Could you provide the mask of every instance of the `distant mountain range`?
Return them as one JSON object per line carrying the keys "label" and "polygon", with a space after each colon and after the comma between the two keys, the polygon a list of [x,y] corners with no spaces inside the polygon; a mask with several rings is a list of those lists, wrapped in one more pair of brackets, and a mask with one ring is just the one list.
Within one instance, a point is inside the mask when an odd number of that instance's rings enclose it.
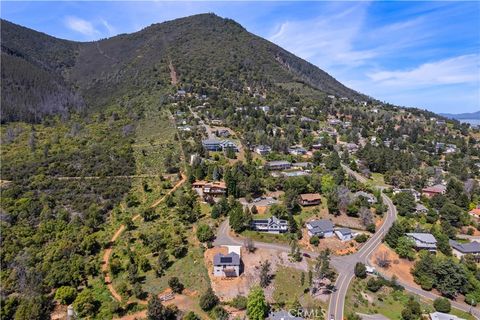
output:
{"label": "distant mountain range", "polygon": [[456,114],[444,113],[439,114],[445,117],[458,120],[462,120],[471,119],[480,120],[480,111],[476,111],[478,112]]}

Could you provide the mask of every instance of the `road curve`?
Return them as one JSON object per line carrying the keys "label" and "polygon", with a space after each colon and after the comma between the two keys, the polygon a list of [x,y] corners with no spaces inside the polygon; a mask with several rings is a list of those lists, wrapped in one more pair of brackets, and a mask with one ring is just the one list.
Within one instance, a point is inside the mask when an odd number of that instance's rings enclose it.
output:
{"label": "road curve", "polygon": [[386,195],[382,194],[383,201],[387,204],[388,209],[383,223],[374,235],[361,247],[359,251],[352,255],[340,257],[342,267],[332,264],[336,267],[338,274],[335,284],[336,290],[331,294],[329,305],[328,312],[329,318],[339,319],[343,319],[345,298],[348,291],[349,285],[354,276],[354,267],[357,262],[367,263],[370,256],[382,242],[384,235],[386,234],[396,218],[396,208],[390,199]]}
{"label": "road curve", "polygon": [[[390,198],[382,193],[382,198],[388,209],[383,223],[374,235],[354,254],[343,256],[331,256],[331,264],[337,271],[338,275],[335,284],[336,290],[331,294],[327,316],[327,319],[344,320],[344,308],[345,298],[348,291],[349,285],[354,276],[354,267],[357,262],[361,262],[367,264],[372,254],[382,242],[385,235],[395,221],[397,216],[397,211],[395,206]],[[244,238],[231,235],[228,218],[220,224],[218,229],[216,239],[213,244],[216,246],[240,245],[244,245]],[[396,281],[408,291],[427,299],[433,300],[440,297],[434,293],[422,290],[411,286],[399,280]],[[290,252],[290,246],[279,244],[254,241],[255,247],[286,252]],[[451,301],[453,307],[463,311],[472,313],[478,319],[480,319],[480,311],[476,308],[472,308],[467,304],[454,301]],[[347,173],[363,183],[367,181],[365,177],[345,166],[343,166]],[[301,250],[302,254],[307,254],[312,258],[316,258],[319,253],[306,250]],[[385,188],[379,187],[380,191]]]}

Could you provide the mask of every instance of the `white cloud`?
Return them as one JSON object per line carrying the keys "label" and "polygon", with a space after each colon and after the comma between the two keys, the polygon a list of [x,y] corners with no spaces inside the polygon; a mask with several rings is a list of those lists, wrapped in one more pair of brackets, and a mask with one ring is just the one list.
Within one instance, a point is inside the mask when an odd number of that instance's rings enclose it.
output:
{"label": "white cloud", "polygon": [[421,85],[435,85],[469,83],[480,83],[480,68],[479,66],[480,56],[473,54],[468,55],[463,55],[451,58],[422,64],[415,68],[408,70],[380,71],[369,73],[368,76],[372,81],[386,85],[404,86]]}
{"label": "white cloud", "polygon": [[286,21],[280,24],[274,34],[269,37],[270,41],[274,42],[290,51],[323,67],[329,67],[335,65],[357,65],[362,64],[364,60],[373,58],[378,54],[373,50],[358,50],[354,49],[353,42],[356,38],[364,21],[368,4],[362,2],[355,5],[351,3],[346,7],[338,8],[338,4],[334,4],[318,17],[308,20]]}
{"label": "white cloud", "polygon": [[71,16],[69,16],[65,18],[65,25],[72,30],[82,34],[85,36],[90,37],[94,37],[100,35],[100,32],[96,29],[95,28],[92,23],[86,20],[77,17]]}
{"label": "white cloud", "polygon": [[109,23],[105,19],[101,19],[101,22],[103,26],[104,26],[107,31],[109,36],[113,36],[117,33],[115,28]]}

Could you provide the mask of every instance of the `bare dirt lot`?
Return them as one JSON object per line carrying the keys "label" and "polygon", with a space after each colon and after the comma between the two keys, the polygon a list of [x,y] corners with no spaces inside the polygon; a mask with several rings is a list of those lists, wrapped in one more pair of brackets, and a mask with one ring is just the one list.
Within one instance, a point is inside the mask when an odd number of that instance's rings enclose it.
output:
{"label": "bare dirt lot", "polygon": [[[391,249],[382,243],[372,255],[370,259],[370,263],[382,273],[383,273],[390,277],[396,275],[401,281],[417,287],[419,286],[415,284],[413,276],[410,271],[414,264],[414,262],[399,258],[399,256]],[[384,268],[379,267],[376,261],[376,257],[381,254],[386,254],[388,258],[391,262],[390,267]]]}
{"label": "bare dirt lot", "polygon": [[[274,250],[270,250],[258,248],[254,253],[247,253],[242,247],[241,256],[243,264],[243,272],[239,277],[226,279],[227,278],[217,277],[213,276],[213,256],[217,253],[227,254],[229,250],[225,247],[216,247],[205,251],[204,255],[206,264],[212,287],[218,297],[223,301],[228,301],[239,295],[247,295],[251,287],[259,284],[260,265],[264,261],[268,260],[271,264],[271,274],[274,274],[279,266],[291,267],[299,270],[308,271],[308,265],[305,259],[300,262],[291,262],[287,253]],[[273,288],[265,290],[266,299],[272,301]]]}

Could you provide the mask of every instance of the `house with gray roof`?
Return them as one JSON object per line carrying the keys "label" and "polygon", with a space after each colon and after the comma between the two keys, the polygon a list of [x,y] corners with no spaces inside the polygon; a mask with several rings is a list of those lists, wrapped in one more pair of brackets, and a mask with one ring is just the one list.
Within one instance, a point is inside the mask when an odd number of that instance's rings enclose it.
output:
{"label": "house with gray roof", "polygon": [[356,199],[360,197],[367,199],[368,203],[371,204],[371,205],[376,203],[377,202],[377,198],[372,194],[364,191],[359,191],[355,193],[354,194],[354,198]]}
{"label": "house with gray roof", "polygon": [[414,246],[416,250],[426,250],[432,252],[436,252],[437,247],[436,242],[437,244],[437,241],[433,235],[429,233],[406,233],[406,236],[413,240],[416,244]]}
{"label": "house with gray roof", "polygon": [[275,234],[284,233],[288,231],[288,224],[287,220],[279,219],[277,217],[273,216],[267,219],[256,219],[252,220],[251,224],[251,228],[254,230],[262,232],[274,233]]}
{"label": "house with gray roof", "polygon": [[334,236],[334,224],[329,220],[323,219],[319,219],[321,220],[314,220],[306,223],[306,225],[308,232],[309,236],[327,237],[331,237]]}
{"label": "house with gray roof", "polygon": [[415,213],[420,214],[427,214],[429,210],[428,209],[428,208],[423,205],[424,204],[418,203],[416,204]]}
{"label": "house with gray roof", "polygon": [[434,313],[430,313],[429,316],[431,320],[465,320],[464,318],[460,318],[454,315],[440,312],[432,312]]}
{"label": "house with gray roof", "polygon": [[452,248],[452,252],[457,258],[461,258],[465,255],[469,254],[473,255],[476,259],[477,261],[480,260],[480,242],[474,241],[467,243],[460,243],[454,240],[449,240],[449,243]]}
{"label": "house with gray roof", "polygon": [[353,234],[351,229],[347,228],[340,228],[336,230],[335,229],[335,233],[338,238],[342,241],[348,241],[353,239]]}
{"label": "house with gray roof", "polygon": [[290,169],[292,165],[291,164],[289,161],[285,161],[281,160],[279,161],[273,161],[267,162],[266,167],[270,170],[283,170]]}
{"label": "house with gray roof", "polygon": [[269,320],[303,320],[304,318],[292,315],[289,311],[284,310],[281,310],[277,311],[271,311],[268,317]]}
{"label": "house with gray roof", "polygon": [[214,265],[213,272],[214,276],[229,277],[238,277],[240,274],[240,270],[241,264],[240,255],[234,252],[231,252],[225,255],[220,253],[216,254],[213,259],[213,267]]}

